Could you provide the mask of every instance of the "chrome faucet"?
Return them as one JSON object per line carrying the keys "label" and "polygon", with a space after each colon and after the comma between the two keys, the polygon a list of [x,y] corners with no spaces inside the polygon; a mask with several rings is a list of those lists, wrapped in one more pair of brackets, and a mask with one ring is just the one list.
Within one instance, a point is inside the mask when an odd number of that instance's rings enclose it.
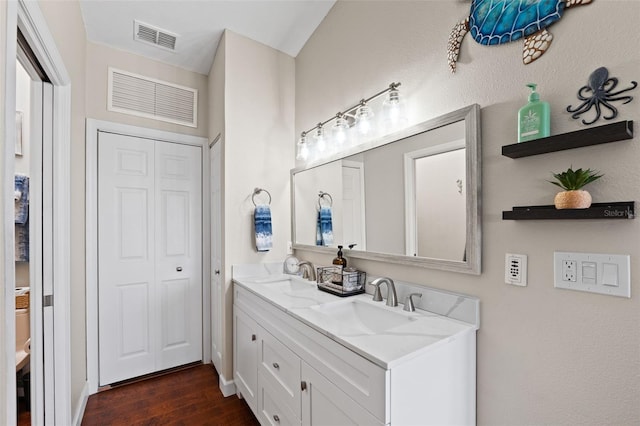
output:
{"label": "chrome faucet", "polygon": [[311,281],[316,281],[316,276],[315,269],[312,263],[308,261],[302,261],[298,263],[299,268],[302,270],[302,277],[303,279],[307,279]]}
{"label": "chrome faucet", "polygon": [[383,299],[380,290],[380,286],[383,282],[387,284],[387,298],[386,305],[389,306],[394,307],[398,306],[397,297],[395,286],[393,280],[386,277],[382,277],[370,282],[375,288],[373,299],[375,301],[382,301]]}
{"label": "chrome faucet", "polygon": [[410,312],[415,312],[415,306],[412,297],[414,296],[418,297],[422,297],[422,293],[411,293],[406,297],[404,306],[403,310]]}

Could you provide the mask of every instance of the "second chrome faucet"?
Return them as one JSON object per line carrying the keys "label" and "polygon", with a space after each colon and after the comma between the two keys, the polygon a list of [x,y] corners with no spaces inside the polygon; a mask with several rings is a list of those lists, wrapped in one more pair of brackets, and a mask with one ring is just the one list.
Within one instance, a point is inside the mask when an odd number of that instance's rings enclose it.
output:
{"label": "second chrome faucet", "polygon": [[370,282],[375,288],[373,298],[374,301],[381,301],[383,300],[380,289],[380,284],[387,283],[387,298],[386,305],[389,306],[394,307],[398,306],[397,297],[395,286],[393,280],[386,277],[382,277]]}

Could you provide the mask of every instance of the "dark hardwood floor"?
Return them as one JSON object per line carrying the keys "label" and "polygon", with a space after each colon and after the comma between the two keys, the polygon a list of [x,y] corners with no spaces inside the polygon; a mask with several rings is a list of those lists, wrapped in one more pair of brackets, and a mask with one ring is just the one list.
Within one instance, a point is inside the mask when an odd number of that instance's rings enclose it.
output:
{"label": "dark hardwood floor", "polygon": [[113,388],[90,396],[87,403],[82,425],[256,425],[260,425],[245,402],[234,395],[226,398],[223,397],[218,385],[218,375],[211,365],[198,365],[187,369]]}

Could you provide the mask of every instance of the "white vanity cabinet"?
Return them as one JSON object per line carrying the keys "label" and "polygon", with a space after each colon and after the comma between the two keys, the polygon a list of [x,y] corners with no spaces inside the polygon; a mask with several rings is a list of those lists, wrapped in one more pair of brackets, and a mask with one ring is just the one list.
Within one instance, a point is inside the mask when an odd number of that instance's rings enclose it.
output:
{"label": "white vanity cabinet", "polygon": [[234,309],[233,315],[234,345],[234,380],[238,391],[243,397],[251,409],[255,412],[257,408],[257,394],[258,374],[257,369],[259,342],[259,335],[260,333],[258,324],[241,309]]}
{"label": "white vanity cabinet", "polygon": [[471,328],[460,335],[442,342],[433,349],[390,365],[379,365],[382,361],[375,362],[327,333],[292,314],[292,310],[240,283],[234,286],[234,378],[239,396],[243,396],[262,425],[358,425],[475,424],[475,330]]}

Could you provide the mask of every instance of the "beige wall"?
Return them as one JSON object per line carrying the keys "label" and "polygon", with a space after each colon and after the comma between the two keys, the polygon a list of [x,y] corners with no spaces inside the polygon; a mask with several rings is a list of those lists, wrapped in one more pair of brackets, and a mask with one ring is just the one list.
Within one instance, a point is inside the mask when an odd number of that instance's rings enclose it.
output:
{"label": "beige wall", "polygon": [[[285,54],[229,31],[225,31],[224,89],[224,217],[225,239],[223,244],[226,288],[225,337],[226,350],[223,375],[229,380],[232,376],[232,309],[231,264],[254,263],[282,260],[290,239],[289,170],[294,164],[294,148],[291,142],[294,138],[294,80],[295,76],[294,59]],[[255,249],[252,220],[253,206],[251,196],[255,186],[269,190],[272,198],[271,206],[273,222],[273,250],[259,254]]]}
{"label": "beige wall", "polygon": [[[568,10],[562,20],[550,28],[556,39],[540,60],[525,67],[521,61],[522,43],[488,47],[478,45],[468,35],[463,44],[457,74],[451,75],[446,64],[446,42],[452,26],[468,14],[469,3],[446,1],[337,2],[296,60],[296,134],[394,81],[402,81],[401,93],[408,96],[409,125],[476,102],[482,106],[483,242],[483,271],[480,277],[354,259],[351,263],[374,275],[380,275],[478,296],[481,301],[481,326],[478,336],[477,411],[479,424],[504,425],[529,424],[636,424],[640,416],[640,304],[639,255],[640,221],[501,221],[501,212],[517,205],[550,204],[556,191],[547,181],[551,172],[573,167],[595,167],[606,175],[588,188],[596,201],[640,200],[639,139],[514,160],[501,156],[501,146],[516,142],[516,112],[526,101],[528,81],[538,83],[542,99],[552,103],[552,134],[584,128],[563,110],[570,104],[576,105],[576,93],[594,69],[606,65],[624,88],[637,77],[640,66],[640,34],[634,24],[640,14],[639,1],[601,1]],[[553,289],[553,250],[631,254],[632,299],[626,299]],[[528,254],[529,263],[528,286],[524,288],[504,285],[504,252]],[[637,97],[630,105],[619,105],[619,119],[639,120]],[[330,261],[330,256],[299,252],[300,256],[320,263]]]}
{"label": "beige wall", "polygon": [[[86,95],[87,117],[102,120],[196,136],[207,136],[208,132],[207,115],[208,97],[207,76],[109,47],[91,42],[87,42],[86,66],[87,84]],[[108,73],[110,67],[179,85],[198,89],[198,127],[194,128],[116,112],[107,111]]]}

